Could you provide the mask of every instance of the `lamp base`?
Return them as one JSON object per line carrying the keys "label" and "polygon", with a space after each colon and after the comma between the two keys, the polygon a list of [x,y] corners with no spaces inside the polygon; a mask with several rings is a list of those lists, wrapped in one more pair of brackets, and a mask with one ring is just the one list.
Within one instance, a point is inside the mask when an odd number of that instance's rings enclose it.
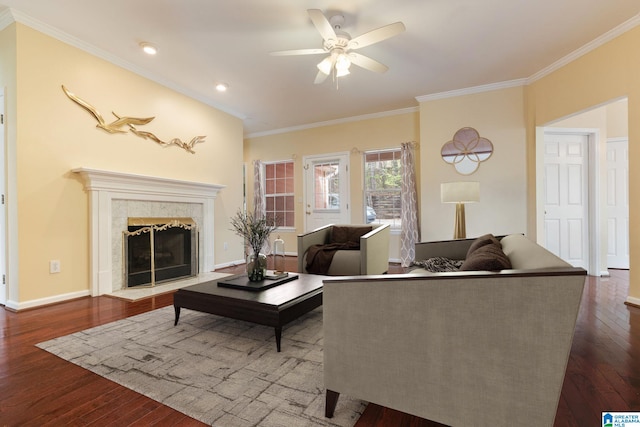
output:
{"label": "lamp base", "polygon": [[465,212],[464,203],[456,203],[456,211],[454,229],[454,239],[462,239],[466,238]]}

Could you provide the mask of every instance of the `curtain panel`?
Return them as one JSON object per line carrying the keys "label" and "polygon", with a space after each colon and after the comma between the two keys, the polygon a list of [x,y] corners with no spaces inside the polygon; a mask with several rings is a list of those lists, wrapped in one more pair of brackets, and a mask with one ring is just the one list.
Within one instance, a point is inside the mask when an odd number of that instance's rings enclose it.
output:
{"label": "curtain panel", "polygon": [[416,144],[413,142],[406,142],[401,144],[402,183],[401,186],[401,219],[400,248],[401,266],[408,267],[415,258],[415,245],[420,239],[418,223],[416,174],[415,171],[415,150]]}

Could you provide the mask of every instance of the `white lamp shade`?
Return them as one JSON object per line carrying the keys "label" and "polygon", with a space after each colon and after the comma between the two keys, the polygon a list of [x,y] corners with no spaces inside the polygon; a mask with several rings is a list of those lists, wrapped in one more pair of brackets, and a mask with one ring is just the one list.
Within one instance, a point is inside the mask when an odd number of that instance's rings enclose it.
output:
{"label": "white lamp shade", "polygon": [[317,68],[323,73],[327,75],[329,75],[333,66],[333,61],[331,57],[330,56],[325,58],[318,64],[317,63]]}
{"label": "white lamp shade", "polygon": [[441,203],[460,203],[479,202],[479,182],[468,182],[457,182],[441,183]]}

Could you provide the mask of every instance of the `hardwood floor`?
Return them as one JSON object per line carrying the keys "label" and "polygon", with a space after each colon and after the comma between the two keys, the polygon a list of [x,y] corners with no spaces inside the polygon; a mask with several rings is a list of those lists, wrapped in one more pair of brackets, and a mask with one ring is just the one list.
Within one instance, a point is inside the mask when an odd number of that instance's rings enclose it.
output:
{"label": "hardwood floor", "polygon": [[[16,313],[0,309],[1,342],[0,349],[0,426],[119,425],[145,426],[150,425],[194,426],[202,424],[174,410],[36,348],[36,343],[172,304],[172,294],[168,293],[137,302],[128,302],[110,297],[84,298]],[[601,411],[640,411],[640,309],[623,305],[628,289],[628,270],[611,270],[611,278],[588,277],[554,427],[600,425]],[[375,405],[371,403],[355,426],[409,426],[414,427],[435,426],[439,424]],[[224,269],[229,272],[242,271],[243,265]],[[391,264],[389,272],[401,272],[403,268]],[[288,258],[289,268],[295,270],[295,258]]]}

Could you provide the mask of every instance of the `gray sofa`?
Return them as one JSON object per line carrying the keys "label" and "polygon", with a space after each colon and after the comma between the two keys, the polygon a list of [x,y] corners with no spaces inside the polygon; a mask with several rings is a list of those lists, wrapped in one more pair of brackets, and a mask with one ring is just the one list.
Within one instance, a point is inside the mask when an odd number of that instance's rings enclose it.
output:
{"label": "gray sofa", "polygon": [[[324,329],[324,370],[326,395],[326,415],[332,418],[341,393],[451,426],[482,426],[509,425],[541,427],[553,425],[570,350],[586,274],[582,268],[574,268],[522,235],[503,237],[500,244],[512,265],[511,269],[496,272],[474,271],[443,273],[415,272],[404,275],[346,277],[325,280],[323,292]],[[416,258],[438,256],[463,258],[474,239],[441,242],[421,243],[416,246]]]}

